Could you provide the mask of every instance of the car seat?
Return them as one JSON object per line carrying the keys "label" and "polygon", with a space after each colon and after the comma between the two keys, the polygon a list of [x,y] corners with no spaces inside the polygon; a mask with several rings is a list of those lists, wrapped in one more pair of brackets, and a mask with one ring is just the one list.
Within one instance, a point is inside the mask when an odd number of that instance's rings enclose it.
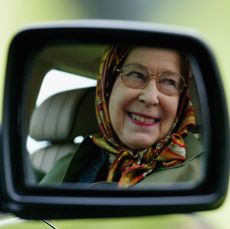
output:
{"label": "car seat", "polygon": [[89,88],[83,88],[62,92],[54,95],[45,100],[41,105],[34,110],[30,123],[29,135],[36,141],[48,141],[48,146],[40,149],[32,153],[30,158],[34,169],[37,181],[39,181],[49,170],[56,161],[67,154],[75,151],[77,143],[74,143],[74,139],[78,136],[85,136],[99,131],[98,129],[95,112],[95,87],[91,87]]}

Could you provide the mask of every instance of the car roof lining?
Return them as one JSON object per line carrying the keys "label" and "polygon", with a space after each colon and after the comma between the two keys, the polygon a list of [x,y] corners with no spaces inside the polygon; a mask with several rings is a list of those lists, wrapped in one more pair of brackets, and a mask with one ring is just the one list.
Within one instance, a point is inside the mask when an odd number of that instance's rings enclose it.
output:
{"label": "car roof lining", "polygon": [[67,45],[59,46],[53,45],[45,49],[40,52],[39,59],[47,63],[50,67],[50,69],[56,69],[67,72],[91,78],[96,79],[98,70],[99,64],[101,60],[101,57],[107,45],[94,45],[96,44],[91,45],[89,44],[71,45]]}

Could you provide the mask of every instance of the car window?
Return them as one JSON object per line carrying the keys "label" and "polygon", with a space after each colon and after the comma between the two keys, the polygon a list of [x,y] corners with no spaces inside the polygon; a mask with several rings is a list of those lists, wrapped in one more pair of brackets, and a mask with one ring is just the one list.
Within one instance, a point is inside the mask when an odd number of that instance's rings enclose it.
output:
{"label": "car window", "polygon": [[[50,96],[59,92],[60,92],[73,89],[83,88],[92,86],[96,86],[96,80],[92,79],[82,76],[62,71],[55,69],[50,69],[45,76],[43,81],[37,98],[36,105],[37,106],[38,106],[46,99]],[[54,82],[54,78],[55,76],[55,80]]]}

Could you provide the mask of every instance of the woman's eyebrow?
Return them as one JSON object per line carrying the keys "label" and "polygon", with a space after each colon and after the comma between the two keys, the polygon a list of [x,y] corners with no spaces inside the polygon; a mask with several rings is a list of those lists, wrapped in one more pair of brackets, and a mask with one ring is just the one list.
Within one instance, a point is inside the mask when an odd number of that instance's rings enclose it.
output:
{"label": "woman's eyebrow", "polygon": [[160,64],[158,64],[157,71],[157,73],[160,72],[166,71],[179,72],[181,71],[181,67],[179,66],[174,62],[170,62],[172,61],[168,62],[169,64],[167,66],[163,65],[165,66],[160,66]]}

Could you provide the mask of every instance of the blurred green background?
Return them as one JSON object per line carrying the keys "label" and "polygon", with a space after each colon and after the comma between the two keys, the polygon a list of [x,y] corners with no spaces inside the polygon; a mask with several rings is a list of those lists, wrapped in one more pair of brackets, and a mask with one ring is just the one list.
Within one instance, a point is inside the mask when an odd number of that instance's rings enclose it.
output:
{"label": "blurred green background", "polygon": [[[26,26],[49,21],[66,20],[91,19],[115,19],[144,21],[182,26],[196,30],[201,35],[211,48],[217,60],[224,83],[226,95],[230,98],[230,76],[229,78],[230,66],[230,0],[170,0],[97,0],[35,0],[31,1],[25,0],[0,0],[0,107],[2,107],[2,97],[8,47],[13,36],[20,30]],[[178,227],[177,221],[184,219],[184,224],[191,225],[193,224],[186,224],[192,219],[186,216],[166,216],[161,217],[145,217],[115,220],[84,220],[72,221],[59,221],[60,228],[73,228],[73,224],[81,228],[88,228],[97,227],[106,228],[110,227],[115,228],[139,228],[143,226],[145,228],[162,225],[157,228],[171,228]],[[230,214],[230,198],[228,194],[228,199],[220,209],[205,213],[201,213],[202,219],[209,222],[215,228],[229,228],[228,218]],[[20,224],[24,228],[31,227],[31,223],[35,226],[34,222]],[[226,103],[230,104],[230,99]],[[21,228],[18,224],[16,228]],[[7,228],[11,228],[8,224]]]}

